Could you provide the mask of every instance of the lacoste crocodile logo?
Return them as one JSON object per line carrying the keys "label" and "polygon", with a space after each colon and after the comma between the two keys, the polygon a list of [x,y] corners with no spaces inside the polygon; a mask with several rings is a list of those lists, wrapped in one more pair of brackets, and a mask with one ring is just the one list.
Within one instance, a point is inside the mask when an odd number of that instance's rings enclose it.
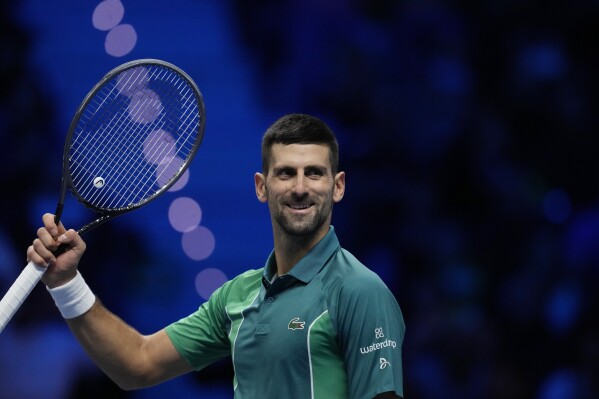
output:
{"label": "lacoste crocodile logo", "polygon": [[299,329],[303,330],[304,328],[305,322],[303,321],[299,321],[300,317],[296,317],[289,322],[288,327],[289,330],[295,330]]}

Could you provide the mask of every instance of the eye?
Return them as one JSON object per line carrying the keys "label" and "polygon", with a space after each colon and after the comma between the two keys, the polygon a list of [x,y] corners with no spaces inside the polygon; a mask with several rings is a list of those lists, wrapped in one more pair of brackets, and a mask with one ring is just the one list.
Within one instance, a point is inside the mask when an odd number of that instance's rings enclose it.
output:
{"label": "eye", "polygon": [[307,168],[305,172],[305,175],[308,177],[317,179],[325,175],[325,171],[323,169],[319,168]]}
{"label": "eye", "polygon": [[282,168],[278,170],[277,170],[275,174],[278,178],[283,179],[287,179],[292,177],[296,174],[295,173],[291,168]]}

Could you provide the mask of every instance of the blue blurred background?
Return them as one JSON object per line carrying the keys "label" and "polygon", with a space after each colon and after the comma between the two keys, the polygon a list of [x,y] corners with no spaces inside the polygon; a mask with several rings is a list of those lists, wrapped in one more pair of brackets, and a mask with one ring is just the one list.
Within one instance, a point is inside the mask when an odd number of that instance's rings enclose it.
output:
{"label": "blue blurred background", "polygon": [[[0,28],[0,144],[6,154],[0,158],[0,287],[3,294],[25,265],[25,253],[45,212],[54,212],[60,184],[62,147],[70,120],[84,95],[107,71],[128,60],[155,57],[176,64],[193,77],[205,96],[208,122],[204,142],[192,165],[186,186],[165,194],[149,206],[100,227],[87,235],[88,249],[80,270],[106,306],[146,334],[194,311],[221,282],[249,268],[260,268],[273,245],[267,208],[255,199],[252,174],[260,169],[260,139],[267,126],[284,113],[305,112],[324,118],[337,133],[341,148],[341,166],[347,173],[347,195],[334,211],[333,221],[343,245],[381,276],[398,298],[408,327],[404,345],[405,392],[408,399],[508,398],[565,399],[599,397],[599,324],[597,319],[599,271],[599,162],[596,155],[599,3],[591,1],[522,2],[518,1],[446,2],[383,0],[295,0],[247,1],[239,0],[3,1]],[[67,329],[44,288],[39,285],[0,336],[0,398],[232,398],[232,370],[229,359],[157,387],[129,393],[120,391],[89,361]],[[81,227],[91,217],[81,205],[68,202],[63,220],[70,227]],[[180,204],[196,223],[194,231],[177,231],[169,217]],[[197,244],[190,250],[182,245],[190,239]]]}

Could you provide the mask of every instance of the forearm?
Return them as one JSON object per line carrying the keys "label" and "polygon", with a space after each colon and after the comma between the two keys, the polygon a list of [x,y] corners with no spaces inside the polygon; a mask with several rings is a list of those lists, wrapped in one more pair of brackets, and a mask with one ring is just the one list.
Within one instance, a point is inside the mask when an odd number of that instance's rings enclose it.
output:
{"label": "forearm", "polygon": [[[142,335],[108,310],[100,303],[77,270],[79,261],[85,250],[85,244],[75,230],[65,230],[62,224],[56,225],[54,215],[44,214],[44,228],[38,229],[38,237],[28,249],[27,254],[28,260],[47,267],[42,279],[61,314],[84,349],[100,368],[123,389],[133,389],[154,385],[192,370],[191,366],[177,351],[164,329],[150,335]],[[55,250],[60,245],[65,245],[69,248],[59,256],[55,256]]]}
{"label": "forearm", "polygon": [[81,316],[66,320],[71,330],[89,356],[117,385],[124,389],[134,389],[154,384],[150,376],[148,364],[145,358],[145,337],[138,332],[104,307],[98,299],[91,309]]}

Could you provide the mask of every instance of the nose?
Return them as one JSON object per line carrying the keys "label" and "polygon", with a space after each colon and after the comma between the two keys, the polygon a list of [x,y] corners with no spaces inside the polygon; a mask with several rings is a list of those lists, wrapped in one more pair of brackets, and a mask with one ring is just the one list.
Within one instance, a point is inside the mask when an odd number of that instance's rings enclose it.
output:
{"label": "nose", "polygon": [[306,177],[302,174],[304,173],[298,173],[296,176],[292,190],[293,194],[297,195],[298,196],[303,196],[308,193],[308,188],[306,185]]}

